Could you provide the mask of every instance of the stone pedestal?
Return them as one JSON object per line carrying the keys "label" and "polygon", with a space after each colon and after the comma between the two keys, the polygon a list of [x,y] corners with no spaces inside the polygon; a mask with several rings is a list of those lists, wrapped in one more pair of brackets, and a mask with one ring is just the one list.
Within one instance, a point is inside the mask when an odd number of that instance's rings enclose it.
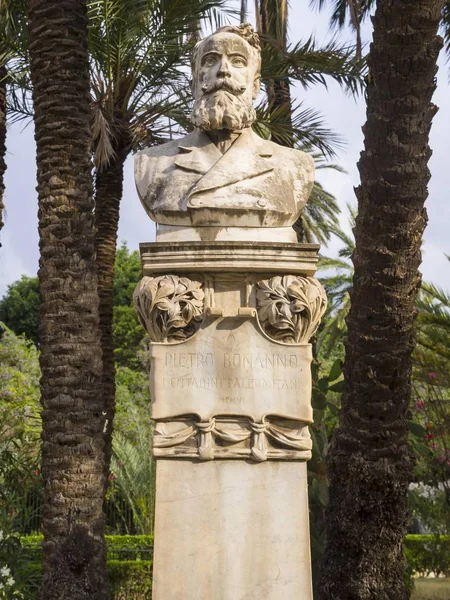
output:
{"label": "stone pedestal", "polygon": [[312,598],[308,518],[306,463],[269,460],[262,463],[252,463],[248,461],[217,460],[206,462],[161,459],[157,465],[157,495],[155,531],[153,599],[158,600],[304,600]]}
{"label": "stone pedestal", "polygon": [[325,292],[314,277],[318,246],[274,241],[169,241],[140,245],[144,276],[135,292],[135,302],[140,320],[150,335],[152,416],[155,420],[154,453],[157,463],[153,600],[312,600],[306,474],[306,461],[312,455],[308,424],[312,422],[310,364],[312,357],[309,340],[316,330],[326,306]]}

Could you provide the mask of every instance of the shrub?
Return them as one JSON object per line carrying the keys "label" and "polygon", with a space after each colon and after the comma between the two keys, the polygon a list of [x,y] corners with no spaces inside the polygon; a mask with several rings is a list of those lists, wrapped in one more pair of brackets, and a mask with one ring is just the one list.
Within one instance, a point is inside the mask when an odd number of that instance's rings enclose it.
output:
{"label": "shrub", "polygon": [[112,600],[151,600],[152,578],[152,561],[122,561],[110,560],[108,563],[108,570]]}
{"label": "shrub", "polygon": [[[153,554],[153,537],[148,535],[105,535],[107,546],[107,560],[138,561],[151,561]],[[21,537],[21,542],[27,557],[31,560],[38,562],[41,556],[41,546],[43,539],[43,535],[29,535]]]}
{"label": "shrub", "polygon": [[450,576],[450,536],[438,535],[407,535],[405,542],[405,553],[408,564],[415,575],[428,576],[431,572],[436,576],[443,575]]}
{"label": "shrub", "polygon": [[[152,561],[137,560],[133,561],[115,560],[108,560],[107,567],[109,577],[111,594],[111,600],[151,600],[152,576]],[[42,578],[42,565],[38,562],[29,562],[27,566],[28,574],[32,576],[33,584],[32,589],[24,589],[24,600],[29,600],[37,598],[37,589]]]}

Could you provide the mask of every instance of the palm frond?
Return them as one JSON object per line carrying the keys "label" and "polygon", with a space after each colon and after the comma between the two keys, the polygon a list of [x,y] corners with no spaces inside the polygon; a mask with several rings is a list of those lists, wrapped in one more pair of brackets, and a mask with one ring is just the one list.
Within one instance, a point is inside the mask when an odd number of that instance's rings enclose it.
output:
{"label": "palm frond", "polygon": [[320,84],[326,87],[329,80],[333,80],[346,90],[355,95],[361,92],[364,86],[364,79],[366,72],[365,61],[355,59],[353,46],[339,43],[335,38],[322,47],[318,45],[313,37],[284,49],[273,38],[263,37],[262,68],[262,81],[267,82],[271,80],[286,80],[297,81],[306,89],[313,85]]}
{"label": "palm frond", "polygon": [[111,471],[114,478],[114,485],[120,495],[131,508],[133,513],[133,522],[138,531],[143,534],[153,534],[153,518],[155,483],[155,465],[152,455],[152,429],[149,423],[140,421],[139,412],[135,410],[133,422],[133,437],[127,436],[120,432],[115,432],[113,436],[113,453],[111,461]]}
{"label": "palm frond", "polygon": [[322,115],[313,109],[303,107],[303,102],[291,108],[285,106],[281,106],[274,109],[270,107],[268,101],[264,98],[256,108],[257,116],[257,121],[254,126],[255,131],[263,138],[274,136],[289,143],[293,140],[295,146],[301,147],[307,151],[315,150],[327,156],[332,157],[336,155],[336,148],[342,148],[344,144],[342,138],[324,126]]}

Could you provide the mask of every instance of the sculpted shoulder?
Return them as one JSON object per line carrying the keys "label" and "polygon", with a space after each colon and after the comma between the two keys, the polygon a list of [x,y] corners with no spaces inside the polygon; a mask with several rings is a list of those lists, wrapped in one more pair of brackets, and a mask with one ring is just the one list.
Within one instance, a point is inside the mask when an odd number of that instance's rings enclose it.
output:
{"label": "sculpted shoulder", "polygon": [[314,161],[311,155],[300,150],[282,146],[273,142],[268,140],[264,140],[264,144],[277,160],[286,161],[291,167],[294,166],[299,169],[304,169],[310,176],[314,177],[315,166],[314,165]]}
{"label": "sculpted shoulder", "polygon": [[134,168],[135,182],[139,196],[142,201],[145,197],[152,181],[154,181],[156,174],[174,163],[174,157],[179,153],[178,146],[179,140],[173,140],[164,144],[154,146],[146,148],[136,153],[134,157]]}
{"label": "sculpted shoulder", "polygon": [[283,175],[290,171],[294,195],[296,197],[300,211],[304,207],[313,187],[315,178],[315,166],[314,161],[311,155],[300,150],[281,146],[271,141],[265,141],[265,146],[272,154],[277,167]]}

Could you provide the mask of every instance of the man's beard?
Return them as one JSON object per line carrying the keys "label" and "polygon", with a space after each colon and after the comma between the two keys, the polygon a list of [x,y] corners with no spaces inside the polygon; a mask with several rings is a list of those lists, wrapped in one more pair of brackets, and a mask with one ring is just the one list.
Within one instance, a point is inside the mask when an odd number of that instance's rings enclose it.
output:
{"label": "man's beard", "polygon": [[195,126],[207,131],[212,131],[225,129],[231,131],[240,130],[251,126],[255,120],[256,114],[251,102],[241,94],[246,88],[242,88],[228,80],[218,80],[211,85],[202,85],[203,95],[195,99],[191,121]]}

